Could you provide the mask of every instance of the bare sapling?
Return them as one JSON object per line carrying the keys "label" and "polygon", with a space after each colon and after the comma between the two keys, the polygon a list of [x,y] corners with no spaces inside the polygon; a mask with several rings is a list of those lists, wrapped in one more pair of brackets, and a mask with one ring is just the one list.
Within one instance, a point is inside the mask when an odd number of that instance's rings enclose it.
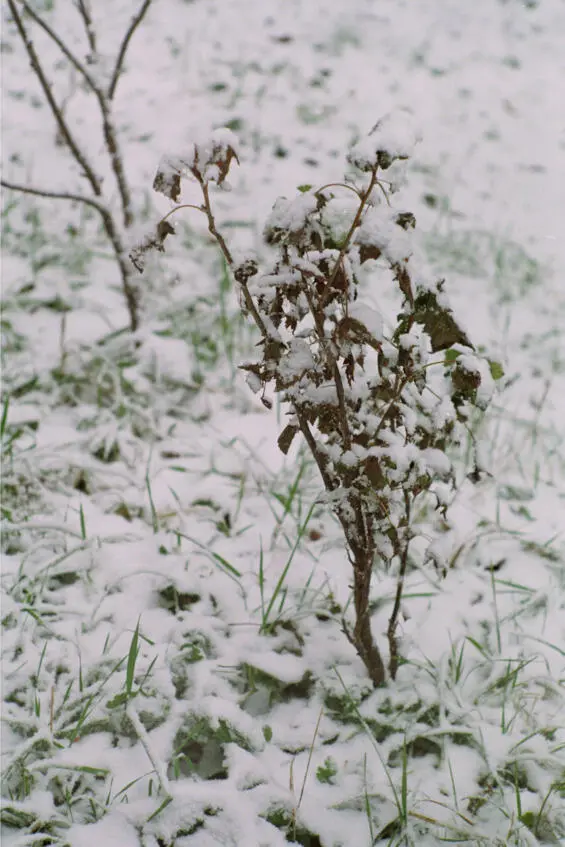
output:
{"label": "bare sapling", "polygon": [[[153,187],[178,203],[183,177],[197,183],[202,202],[175,207],[132,253],[132,262],[142,271],[147,252],[164,249],[164,239],[174,232],[169,216],[179,208],[194,208],[205,215],[210,233],[217,243],[238,287],[242,311],[254,321],[260,336],[258,358],[241,364],[250,385],[269,409],[268,389],[277,393],[288,409],[288,421],[277,442],[286,455],[295,436],[302,436],[319,470],[327,499],[341,524],[352,569],[354,620],[342,626],[376,687],[395,677],[400,663],[398,629],[405,578],[410,567],[410,547],[417,533],[414,514],[427,497],[429,508],[445,511],[455,478],[450,453],[473,407],[485,408],[493,385],[488,361],[479,357],[447,302],[444,280],[430,280],[417,265],[412,244],[415,216],[391,204],[391,184],[382,177],[394,163],[408,159],[416,140],[406,113],[398,112],[381,120],[367,138],[352,148],[347,159],[354,178],[318,188],[303,185],[294,199],[278,198],[266,223],[263,237],[274,253],[272,263],[261,269],[254,258],[237,263],[216,224],[211,197],[211,184],[222,186],[237,155],[237,140],[227,129],[216,130],[205,143],[195,143],[186,155],[162,160]],[[386,633],[388,653],[387,662],[370,625],[372,576],[376,568],[396,574],[396,591]],[[375,301],[383,306],[378,309],[366,302],[371,284]]]}
{"label": "bare sapling", "polygon": [[[77,176],[88,185],[89,193],[50,186],[21,184],[4,178],[0,181],[4,188],[52,200],[64,200],[85,205],[97,211],[109,242],[119,271],[121,286],[128,312],[130,329],[135,332],[139,325],[139,294],[127,253],[125,231],[132,225],[134,218],[131,193],[125,171],[124,158],[113,114],[113,104],[119,80],[123,72],[126,54],[132,38],[147,12],[153,0],[143,0],[124,33],[116,56],[110,66],[99,50],[98,35],[93,19],[89,0],[78,0],[76,6],[85,32],[86,48],[84,58],[68,46],[55,27],[26,0],[7,0],[10,15],[28,56],[30,65],[57,126],[58,138],[68,151],[78,170]],[[70,68],[79,75],[88,91],[98,105],[101,133],[100,143],[108,159],[118,199],[118,209],[112,199],[113,188],[106,185],[91,160],[84,141],[80,139],[66,113],[63,102],[57,95],[48,79],[45,62],[36,49],[30,31],[34,26],[42,30],[54,44]],[[28,18],[32,25],[28,30]]]}

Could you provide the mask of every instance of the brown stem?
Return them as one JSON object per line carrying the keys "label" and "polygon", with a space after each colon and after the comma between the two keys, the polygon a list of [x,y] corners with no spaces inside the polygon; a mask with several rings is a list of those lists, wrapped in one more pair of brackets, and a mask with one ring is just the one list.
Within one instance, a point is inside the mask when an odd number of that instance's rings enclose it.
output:
{"label": "brown stem", "polygon": [[233,258],[221,233],[217,230],[209,196],[209,188],[207,183],[197,174],[197,178],[200,184],[203,195],[204,203],[204,210],[208,220],[208,228],[210,233],[217,242],[230,268],[234,266]]}
{"label": "brown stem", "polygon": [[337,488],[338,484],[328,472],[327,467],[328,463],[326,458],[319,450],[305,415],[295,409],[301,431],[304,437],[312,455],[316,462],[325,487],[328,492],[334,491]]}
{"label": "brown stem", "polygon": [[396,634],[403,593],[405,576],[407,568],[410,537],[410,526],[411,504],[409,492],[404,491],[406,526],[406,531],[405,540],[402,552],[399,572],[398,577],[394,605],[388,624],[387,633],[390,657],[389,662],[389,670],[392,680],[396,678],[399,663],[398,646],[398,642]]}
{"label": "brown stem", "polygon": [[[59,48],[63,54],[83,77],[98,101],[102,119],[104,140],[118,187],[121,202],[124,225],[127,229],[133,222],[133,216],[131,208],[131,197],[124,170],[123,161],[123,156],[120,150],[117,135],[111,114],[110,101],[107,95],[91,75],[85,66],[66,45],[60,37],[51,27],[25,0],[21,0],[22,6],[32,19],[40,26]],[[94,34],[92,22],[89,17],[89,31]],[[92,44],[96,44],[95,37]]]}
{"label": "brown stem", "polygon": [[[312,294],[306,284],[304,291],[309,307],[311,314],[313,315],[320,346],[324,350],[335,383],[338,400],[341,432],[345,447],[348,451],[351,447],[351,436],[349,428],[343,383],[337,362],[329,346],[324,327],[324,315],[322,305],[315,305]],[[329,284],[325,290],[329,290]]]}
{"label": "brown stem", "polygon": [[104,139],[118,187],[121,202],[124,227],[129,227],[133,222],[133,216],[130,190],[125,176],[123,155],[120,149],[118,140],[110,110],[110,101],[100,89],[96,89],[95,93],[97,97],[102,117]]}
{"label": "brown stem", "polygon": [[[338,512],[338,516],[351,551],[351,563],[353,568],[354,588],[355,625],[352,635],[344,624],[344,632],[358,653],[375,687],[383,685],[386,681],[386,670],[379,650],[375,642],[371,628],[369,602],[374,554],[374,545],[371,525],[366,522],[362,502],[357,497],[351,504],[355,514],[354,526],[348,517]],[[297,415],[300,427],[311,453],[317,464],[327,492],[335,491],[340,484],[329,475],[323,455],[318,449],[310,428],[304,416],[298,411]]]}
{"label": "brown stem", "polygon": [[144,0],[137,14],[132,19],[123,39],[121,44],[109,87],[108,86],[107,96],[110,101],[113,100],[118,82],[121,75],[128,47],[132,37],[135,31],[142,21],[148,10],[152,0]]}
{"label": "brown stem", "polygon": [[361,194],[359,207],[341,248],[328,282],[325,292],[320,305],[323,307],[326,301],[331,295],[331,291],[336,278],[338,274],[344,257],[348,249],[355,230],[359,225],[364,210],[367,202],[374,187],[377,182],[377,167],[372,172],[370,182],[366,191]]}
{"label": "brown stem", "polygon": [[88,197],[71,193],[35,188],[15,183],[2,179],[0,183],[5,188],[39,197],[66,200],[85,204],[95,209],[100,215],[105,232],[111,243],[120,272],[122,290],[125,298],[130,320],[130,328],[133,332],[137,330],[139,323],[138,295],[136,287],[133,282],[123,243],[111,213],[103,203]]}
{"label": "brown stem", "polygon": [[29,58],[32,69],[37,77],[62,136],[76,161],[82,169],[88,180],[96,197],[101,195],[101,183],[73,136],[61,110],[56,101],[37,54],[24,26],[14,0],[8,0],[9,8]]}
{"label": "brown stem", "polygon": [[20,0],[22,7],[30,17],[40,26],[59,48],[68,60],[83,77],[91,90],[96,90],[96,83],[85,66],[70,49],[55,31],[51,27],[29,4],[26,0]]}
{"label": "brown stem", "polygon": [[[352,636],[352,640],[359,656],[363,662],[375,687],[383,685],[386,681],[386,670],[379,650],[374,640],[371,628],[369,602],[373,560],[372,550],[366,550],[355,541],[349,538],[352,555],[352,560],[354,580],[354,604],[356,620]],[[343,526],[347,536],[351,536],[351,527]]]}
{"label": "brown stem", "polygon": [[102,216],[104,228],[109,239],[112,244],[117,263],[119,267],[120,271],[122,290],[125,298],[130,320],[130,328],[133,333],[139,328],[139,293],[137,287],[133,281],[129,263],[125,249],[113,217],[107,209]]}
{"label": "brown stem", "polygon": [[[208,223],[208,230],[218,244],[227,263],[233,271],[234,265],[234,261],[230,251],[223,237],[217,228],[211,205],[208,185],[197,171],[192,171],[200,185],[202,191],[204,203],[203,210],[207,217]],[[246,307],[251,315],[263,338],[267,339],[271,337],[267,327],[257,308],[249,291],[246,283],[241,283],[240,287],[243,293]]]}
{"label": "brown stem", "polygon": [[16,183],[3,179],[0,182],[3,187],[19,192],[41,197],[67,200],[82,203],[90,206],[95,209],[102,215],[104,211],[107,211],[101,202],[85,196],[72,193],[55,191],[48,189],[40,189]]}
{"label": "brown stem", "polygon": [[96,33],[93,24],[88,2],[88,0],[78,0],[78,8],[84,23],[85,29],[91,52],[96,54],[97,48]]}
{"label": "brown stem", "polygon": [[345,450],[351,450],[351,437],[347,415],[347,411],[343,383],[337,361],[334,361],[333,368],[333,376],[338,398],[340,417],[340,423]]}

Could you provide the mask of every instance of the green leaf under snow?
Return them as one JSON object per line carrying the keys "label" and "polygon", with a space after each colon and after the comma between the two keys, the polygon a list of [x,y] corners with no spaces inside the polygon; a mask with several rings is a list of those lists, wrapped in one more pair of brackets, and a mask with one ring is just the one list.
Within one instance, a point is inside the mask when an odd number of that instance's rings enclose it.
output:
{"label": "green leaf under snow", "polygon": [[504,370],[502,365],[498,361],[489,360],[489,365],[490,371],[492,378],[496,381],[501,379],[504,375]]}

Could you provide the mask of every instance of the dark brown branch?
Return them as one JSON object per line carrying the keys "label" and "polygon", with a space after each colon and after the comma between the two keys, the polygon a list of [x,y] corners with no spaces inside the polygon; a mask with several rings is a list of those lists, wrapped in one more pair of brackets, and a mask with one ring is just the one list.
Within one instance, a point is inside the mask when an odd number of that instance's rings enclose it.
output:
{"label": "dark brown branch", "polygon": [[84,25],[91,52],[96,54],[97,50],[96,32],[94,28],[92,19],[88,5],[88,0],[78,0],[78,8],[84,23]]}
{"label": "dark brown branch", "polygon": [[390,655],[389,662],[389,670],[392,680],[396,678],[399,663],[398,648],[398,642],[396,634],[403,593],[405,576],[407,568],[410,537],[410,526],[411,508],[410,493],[404,490],[406,526],[404,545],[402,551],[394,604],[387,630],[387,635]]}
{"label": "dark brown branch", "polygon": [[333,368],[333,377],[336,389],[338,399],[340,418],[340,423],[345,450],[351,450],[351,437],[348,419],[344,388],[337,361],[334,361]]}
{"label": "dark brown branch", "polygon": [[100,215],[105,232],[112,245],[116,261],[120,271],[121,283],[130,319],[130,327],[132,331],[136,331],[139,325],[138,304],[138,297],[136,288],[132,281],[129,264],[126,257],[125,249],[111,213],[104,204],[91,198],[76,194],[36,188],[15,183],[2,179],[0,183],[4,188],[39,197],[77,202],[87,205],[95,209]]}
{"label": "dark brown branch", "polygon": [[119,233],[115,225],[114,220],[110,212],[106,211],[102,216],[104,228],[108,237],[112,244],[114,252],[120,271],[122,290],[125,298],[130,320],[130,328],[133,333],[139,328],[139,295],[138,290],[132,279],[132,275],[130,271],[130,265]]}
{"label": "dark brown branch", "polygon": [[325,304],[325,300],[330,297],[333,286],[342,264],[344,258],[349,248],[350,243],[356,228],[358,227],[367,202],[374,187],[377,182],[377,166],[371,173],[371,179],[367,190],[361,194],[359,207],[341,248],[328,282],[321,304],[322,308]]}
{"label": "dark brown branch", "polygon": [[208,185],[201,176],[195,173],[202,190],[204,202],[204,211],[208,220],[208,228],[211,235],[217,242],[230,268],[234,266],[233,258],[223,237],[216,227],[215,221],[211,206]]}
{"label": "dark brown branch", "polygon": [[111,164],[118,186],[121,202],[124,225],[127,229],[133,222],[133,216],[130,191],[125,174],[123,163],[123,159],[114,125],[111,117],[109,100],[101,90],[97,89],[95,91],[99,104],[102,116],[103,132],[105,144],[110,158]]}
{"label": "dark brown branch", "polygon": [[8,0],[9,8],[29,58],[31,66],[39,81],[61,134],[76,161],[82,169],[88,180],[95,195],[101,196],[101,183],[73,136],[60,108],[56,101],[37,54],[24,26],[22,19],[16,7],[14,0]]}
{"label": "dark brown branch", "polygon": [[342,524],[352,553],[352,562],[354,574],[354,603],[356,620],[352,636],[354,645],[368,672],[375,687],[383,685],[386,681],[386,670],[379,650],[375,643],[371,629],[369,601],[373,562],[373,544],[369,545],[369,550],[361,543],[351,539],[351,527],[349,523],[342,520]]}
{"label": "dark brown branch", "polygon": [[40,197],[65,200],[81,203],[88,205],[95,209],[102,215],[108,211],[102,203],[94,199],[85,196],[67,192],[63,192],[47,189],[42,189],[15,183],[2,179],[0,185],[5,188],[16,191]]}
{"label": "dark brown branch", "polygon": [[[204,202],[203,209],[208,221],[208,230],[219,246],[226,261],[232,270],[234,269],[234,261],[225,240],[221,234],[217,229],[210,201],[208,185],[196,170],[192,172],[200,184]],[[258,311],[247,287],[247,282],[239,284],[243,294],[246,307],[262,335],[264,339],[270,338],[270,334],[265,323]]]}
{"label": "dark brown branch", "polygon": [[118,81],[121,75],[125,58],[130,41],[135,31],[142,21],[146,14],[151,4],[152,0],[144,0],[140,9],[137,14],[133,17],[122,41],[115,66],[107,93],[107,97],[111,101],[114,97]]}
{"label": "dark brown branch", "polygon": [[96,91],[97,85],[85,66],[68,47],[59,36],[51,27],[29,4],[26,0],[20,0],[22,6],[30,17],[40,26],[59,48],[64,55],[74,67],[79,72],[90,87],[92,91]]}
{"label": "dark brown branch", "polygon": [[[339,410],[341,431],[345,447],[348,451],[351,447],[351,437],[347,415],[344,389],[338,364],[328,345],[324,325],[323,298],[321,304],[316,304],[312,294],[306,285],[304,292],[308,302],[311,314],[313,315],[317,333],[320,344],[324,351],[329,363],[336,388]],[[330,286],[328,284],[325,290],[327,292]]]}
{"label": "dark brown branch", "polygon": [[312,455],[316,462],[325,487],[328,492],[334,491],[339,484],[329,475],[327,468],[327,462],[326,458],[318,449],[314,437],[304,414],[295,409],[301,431],[304,437]]}
{"label": "dark brown branch", "polygon": [[54,42],[68,60],[83,77],[98,101],[102,118],[104,140],[107,151],[109,155],[113,172],[115,176],[121,201],[124,224],[127,228],[133,223],[133,217],[131,206],[131,197],[123,166],[123,157],[119,147],[117,136],[110,112],[110,102],[106,93],[95,80],[84,65],[67,46],[59,36],[46,21],[31,8],[26,0],[21,0],[22,6],[30,16],[46,33]]}

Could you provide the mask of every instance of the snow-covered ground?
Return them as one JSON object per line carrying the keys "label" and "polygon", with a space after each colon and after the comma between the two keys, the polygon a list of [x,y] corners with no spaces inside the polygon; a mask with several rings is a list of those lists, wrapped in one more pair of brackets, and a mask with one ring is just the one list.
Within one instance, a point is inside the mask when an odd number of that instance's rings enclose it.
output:
{"label": "snow-covered ground", "polygon": [[[3,191],[2,636],[2,837],[6,845],[142,847],[272,847],[295,841],[307,847],[407,844],[531,845],[564,843],[565,835],[565,285],[565,50],[565,4],[560,0],[411,0],[301,0],[154,0],[130,47],[116,97],[116,119],[137,215],[132,244],[171,207],[150,188],[160,156],[186,150],[197,132],[227,124],[240,138],[241,164],[230,173],[231,190],[215,197],[220,225],[235,251],[260,250],[262,224],[277,197],[342,178],[347,148],[395,106],[412,109],[423,138],[409,167],[401,202],[416,214],[419,249],[435,274],[446,277],[450,295],[473,339],[504,366],[503,388],[457,460],[460,487],[445,530],[452,563],[444,578],[432,568],[414,568],[407,582],[401,645],[404,662],[395,681],[375,692],[340,626],[350,600],[350,567],[336,521],[318,501],[322,483],[298,444],[285,459],[276,446],[285,409],[266,410],[237,369],[258,339],[240,316],[233,287],[196,211],[177,212],[177,233],[140,279],[143,324],[134,338],[129,332],[115,264],[94,213],[83,206]],[[3,32],[3,179],[52,190],[83,193],[85,184],[58,133],[5,5]],[[67,118],[109,186],[96,105],[47,37],[25,18]],[[101,52],[111,58],[138,3],[92,3]],[[39,0],[31,5],[84,57],[80,15],[69,0]],[[395,589],[394,575],[375,573],[373,627],[382,647]],[[484,471],[473,484],[475,445]],[[420,532],[433,541],[425,514]],[[183,202],[200,202],[188,186]]]}

